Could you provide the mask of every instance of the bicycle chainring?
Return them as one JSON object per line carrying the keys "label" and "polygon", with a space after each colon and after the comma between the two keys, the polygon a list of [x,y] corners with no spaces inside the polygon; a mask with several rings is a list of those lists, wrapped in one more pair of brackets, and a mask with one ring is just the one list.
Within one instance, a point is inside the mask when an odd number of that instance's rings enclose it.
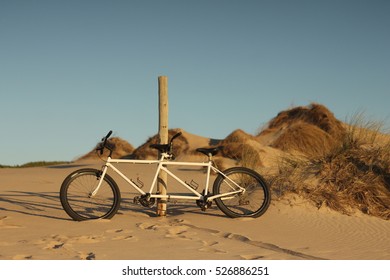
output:
{"label": "bicycle chainring", "polygon": [[140,204],[145,207],[151,208],[155,203],[156,202],[155,198],[150,198],[150,194],[144,194],[146,195],[138,196],[134,197],[133,202],[135,204]]}
{"label": "bicycle chainring", "polygon": [[[200,200],[196,200],[196,203],[199,208],[203,211],[205,211],[212,206],[212,201],[208,201],[208,197],[212,196],[212,194],[209,194],[202,197],[204,198]],[[204,192],[203,193],[204,195]]]}

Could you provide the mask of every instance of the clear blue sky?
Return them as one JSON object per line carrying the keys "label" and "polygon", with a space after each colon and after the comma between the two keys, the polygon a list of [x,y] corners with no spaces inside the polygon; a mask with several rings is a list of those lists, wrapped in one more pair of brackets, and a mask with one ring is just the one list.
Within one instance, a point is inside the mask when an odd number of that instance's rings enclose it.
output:
{"label": "clear blue sky", "polygon": [[40,160],[71,160],[89,151],[109,129],[135,146],[142,144],[158,131],[158,76],[169,76],[169,128],[181,128],[198,135],[222,139],[238,127],[253,134],[279,112],[292,106],[307,105],[312,102],[322,103],[335,113],[337,118],[344,120],[358,111],[363,111],[371,119],[389,122],[390,88],[390,1],[384,0],[293,0],[191,0],[162,1],[134,0],[0,0],[0,164],[18,164]]}

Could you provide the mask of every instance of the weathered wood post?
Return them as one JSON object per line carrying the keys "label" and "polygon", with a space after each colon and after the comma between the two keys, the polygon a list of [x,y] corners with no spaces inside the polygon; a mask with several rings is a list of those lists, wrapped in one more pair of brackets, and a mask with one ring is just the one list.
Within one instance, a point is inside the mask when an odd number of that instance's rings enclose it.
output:
{"label": "weathered wood post", "polygon": [[[168,77],[164,76],[159,76],[158,79],[159,106],[159,136],[160,144],[168,144],[168,137],[169,139],[168,132]],[[166,195],[167,191],[167,175],[165,172],[161,171],[159,175],[157,188],[158,192],[162,195]],[[167,204],[166,199],[157,199],[157,216],[166,216]]]}

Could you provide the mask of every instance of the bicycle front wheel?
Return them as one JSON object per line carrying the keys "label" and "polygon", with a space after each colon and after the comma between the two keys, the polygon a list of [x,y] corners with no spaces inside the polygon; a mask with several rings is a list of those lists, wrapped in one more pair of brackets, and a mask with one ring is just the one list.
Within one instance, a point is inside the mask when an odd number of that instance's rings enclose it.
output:
{"label": "bicycle front wheel", "polygon": [[[214,199],[219,209],[228,216],[233,218],[244,217],[251,217],[255,218],[264,214],[268,208],[271,200],[269,189],[264,179],[256,172],[250,169],[242,167],[233,167],[223,172],[224,176],[220,173],[214,182],[213,187],[213,195],[225,194],[227,195],[216,199]],[[240,189],[238,186],[246,190],[245,191],[232,194]],[[231,196],[227,194],[232,193]]]}
{"label": "bicycle front wheel", "polygon": [[108,219],[113,217],[119,209],[121,197],[119,188],[115,182],[110,176],[106,174],[100,187],[98,192],[92,197],[92,193],[97,187],[101,177],[101,171],[96,169],[82,169],[74,172],[67,176],[63,182],[60,191],[60,198],[63,208],[70,217],[77,221],[104,218]]}

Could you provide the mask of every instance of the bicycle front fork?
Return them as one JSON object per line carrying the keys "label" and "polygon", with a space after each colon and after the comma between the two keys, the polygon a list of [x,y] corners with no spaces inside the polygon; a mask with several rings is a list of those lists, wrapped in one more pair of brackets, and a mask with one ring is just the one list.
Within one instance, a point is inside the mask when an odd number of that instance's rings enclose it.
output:
{"label": "bicycle front fork", "polygon": [[98,184],[94,190],[89,194],[89,198],[91,198],[95,196],[98,192],[103,182],[104,178],[105,174],[106,175],[108,167],[107,165],[104,165],[101,170],[97,175]]}

